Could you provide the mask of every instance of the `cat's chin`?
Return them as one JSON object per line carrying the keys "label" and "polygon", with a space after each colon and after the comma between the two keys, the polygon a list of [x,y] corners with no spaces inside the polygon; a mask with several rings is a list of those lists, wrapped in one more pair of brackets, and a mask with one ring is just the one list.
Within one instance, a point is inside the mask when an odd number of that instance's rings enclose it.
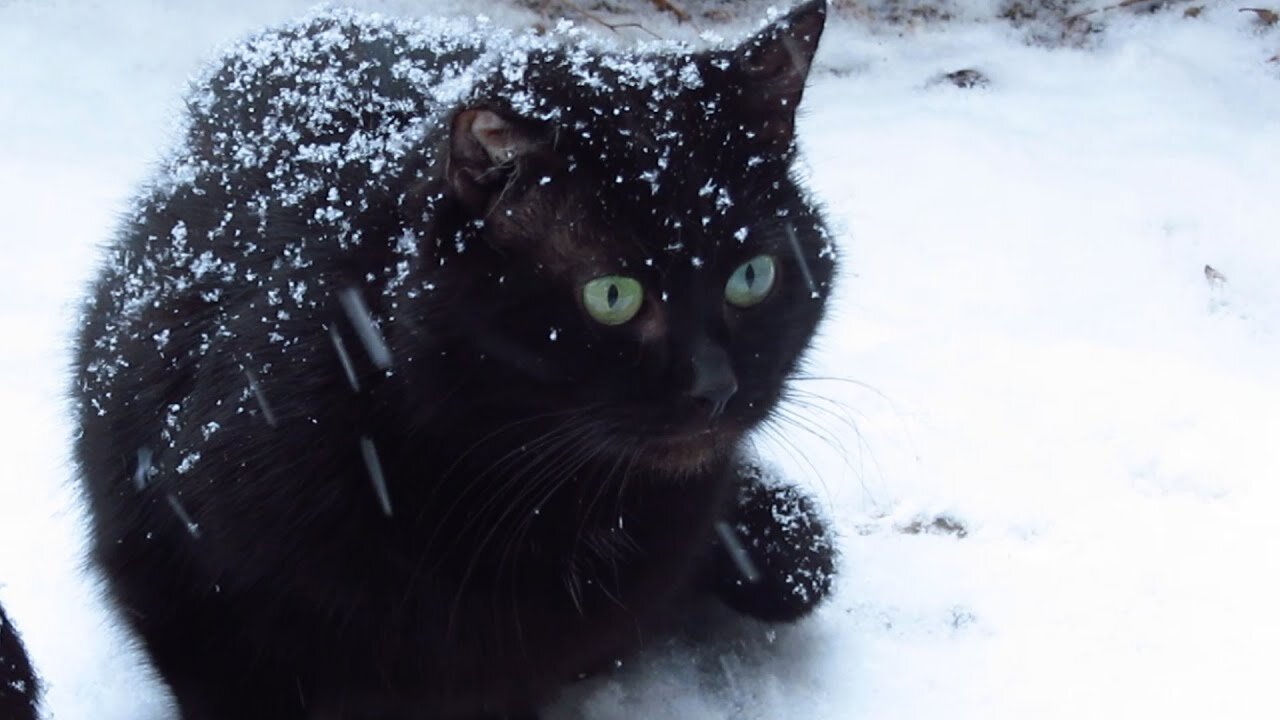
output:
{"label": "cat's chin", "polygon": [[743,433],[725,428],[707,428],[694,432],[663,436],[653,436],[645,439],[644,461],[653,469],[661,473],[684,476],[706,472],[731,457]]}

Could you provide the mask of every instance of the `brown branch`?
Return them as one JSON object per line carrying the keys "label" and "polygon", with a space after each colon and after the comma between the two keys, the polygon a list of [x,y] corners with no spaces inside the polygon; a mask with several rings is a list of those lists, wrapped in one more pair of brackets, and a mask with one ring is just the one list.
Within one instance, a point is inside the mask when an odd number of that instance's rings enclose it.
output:
{"label": "brown branch", "polygon": [[1074,14],[1065,17],[1066,22],[1071,23],[1092,15],[1116,10],[1140,4],[1157,2],[1159,0],[1120,0],[1120,2]]}
{"label": "brown branch", "polygon": [[1280,22],[1280,14],[1273,10],[1265,8],[1256,8],[1250,7],[1248,8],[1240,8],[1238,12],[1251,12],[1255,14],[1257,22],[1265,26],[1272,26]]}
{"label": "brown branch", "polygon": [[679,22],[686,22],[690,20],[692,16],[685,10],[672,0],[652,0],[652,3],[661,11],[665,11],[674,14]]}
{"label": "brown branch", "polygon": [[560,4],[579,14],[588,20],[598,24],[616,33],[619,29],[632,28],[639,30],[658,40],[664,40],[661,36],[650,30],[642,24],[638,22],[612,23],[592,12],[580,6],[572,0],[555,0]]}

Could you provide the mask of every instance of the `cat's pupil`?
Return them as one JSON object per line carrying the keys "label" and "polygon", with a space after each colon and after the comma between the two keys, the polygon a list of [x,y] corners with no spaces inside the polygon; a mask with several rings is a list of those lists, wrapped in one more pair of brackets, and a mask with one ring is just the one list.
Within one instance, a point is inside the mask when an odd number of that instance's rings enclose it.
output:
{"label": "cat's pupil", "polygon": [[756,272],[754,268],[754,263],[747,265],[744,273],[747,286],[753,288],[756,277]]}
{"label": "cat's pupil", "polygon": [[619,290],[617,284],[611,284],[608,289],[607,294],[607,302],[610,308],[613,308],[617,303],[619,296]]}

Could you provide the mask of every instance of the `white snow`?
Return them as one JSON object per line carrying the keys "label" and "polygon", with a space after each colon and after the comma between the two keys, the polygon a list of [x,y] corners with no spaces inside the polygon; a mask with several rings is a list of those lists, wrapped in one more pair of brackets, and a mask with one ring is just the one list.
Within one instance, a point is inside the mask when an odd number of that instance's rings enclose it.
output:
{"label": "white snow", "polygon": [[[837,594],[815,617],[791,629],[742,626],[732,638],[695,649],[676,642],[625,662],[615,676],[576,687],[549,716],[593,718],[948,718],[1268,718],[1280,716],[1274,677],[1280,637],[1280,551],[1273,518],[1280,496],[1280,66],[1265,61],[1280,50],[1280,32],[1261,33],[1232,3],[1209,4],[1200,18],[1118,16],[1090,51],[1031,48],[1003,26],[962,25],[899,36],[834,27],[824,42],[800,123],[808,177],[835,224],[844,272],[818,352],[805,380],[780,444],[762,436],[759,449],[793,477],[811,482],[841,531],[844,556]],[[68,720],[159,720],[172,717],[165,697],[81,570],[84,522],[68,457],[67,347],[82,293],[102,246],[172,141],[183,83],[218,46],[256,28],[305,13],[303,0],[174,4],[156,0],[18,2],[0,3],[0,372],[5,479],[0,483],[0,597],[47,681],[46,716]],[[968,66],[984,72],[991,84],[964,91],[930,79]],[[416,3],[367,2],[388,14],[419,8]],[[499,25],[520,17],[488,7]]]}

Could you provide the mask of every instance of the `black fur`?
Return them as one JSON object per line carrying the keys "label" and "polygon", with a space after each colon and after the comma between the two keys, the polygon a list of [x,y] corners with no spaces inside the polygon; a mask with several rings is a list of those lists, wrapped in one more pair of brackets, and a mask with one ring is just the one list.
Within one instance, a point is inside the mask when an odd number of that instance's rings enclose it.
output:
{"label": "black fur", "polygon": [[[833,545],[799,490],[762,486],[754,469],[740,464],[743,436],[770,416],[822,316],[835,261],[820,215],[792,178],[794,114],[823,24],[826,4],[811,1],[736,48],[693,53],[617,54],[576,38],[511,37],[331,15],[248,41],[194,88],[186,138],[114,246],[85,312],[75,384],[83,433],[76,448],[92,507],[95,557],[123,614],[138,632],[188,720],[529,717],[558,687],[625,654],[670,623],[699,588],[715,587],[732,606],[770,620],[791,620],[808,612],[829,589]],[[597,322],[583,309],[582,283],[604,274],[634,277],[645,293],[637,316],[616,326]],[[776,259],[777,284],[760,304],[742,309],[725,302],[725,282],[743,263],[763,253]],[[734,583],[714,530],[721,521],[742,534],[764,577],[748,587]],[[787,502],[806,519],[796,532],[764,508]]]}
{"label": "black fur", "polygon": [[27,655],[21,638],[5,613],[4,608],[0,605],[0,718],[7,720],[35,720],[40,696],[40,686]]}
{"label": "black fur", "polygon": [[750,581],[727,552],[717,553],[712,578],[715,594],[735,610],[771,622],[788,622],[801,618],[830,592],[835,573],[835,544],[812,499],[796,487],[771,482],[753,465],[740,466],[737,495],[726,521],[747,553],[758,578]]}

